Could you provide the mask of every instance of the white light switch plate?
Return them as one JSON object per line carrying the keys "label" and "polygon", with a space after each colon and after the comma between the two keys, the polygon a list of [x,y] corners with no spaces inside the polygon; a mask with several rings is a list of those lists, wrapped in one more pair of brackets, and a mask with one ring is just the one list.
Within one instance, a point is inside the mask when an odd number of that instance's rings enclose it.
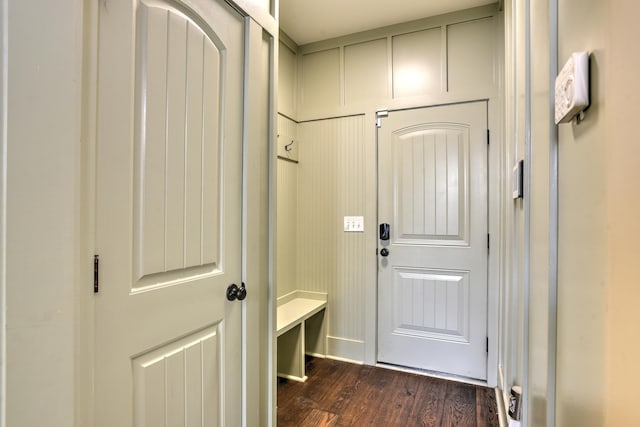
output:
{"label": "white light switch plate", "polygon": [[344,216],[344,232],[364,232],[364,216]]}

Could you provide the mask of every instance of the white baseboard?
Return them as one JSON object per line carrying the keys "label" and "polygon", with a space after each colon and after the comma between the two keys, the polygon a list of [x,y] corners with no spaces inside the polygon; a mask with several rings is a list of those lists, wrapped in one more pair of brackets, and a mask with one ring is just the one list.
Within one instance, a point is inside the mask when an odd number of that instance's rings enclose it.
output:
{"label": "white baseboard", "polygon": [[302,378],[297,376],[289,375],[290,374],[277,373],[277,375],[278,377],[297,382],[305,382],[308,378],[306,375],[303,377]]}
{"label": "white baseboard", "polygon": [[323,359],[327,357],[325,354],[310,352],[306,352],[305,354],[312,357],[317,358],[321,358]]}
{"label": "white baseboard", "polygon": [[326,357],[332,359],[354,363],[360,364],[364,364],[364,352],[365,348],[364,341],[328,336],[327,339],[327,353]]}

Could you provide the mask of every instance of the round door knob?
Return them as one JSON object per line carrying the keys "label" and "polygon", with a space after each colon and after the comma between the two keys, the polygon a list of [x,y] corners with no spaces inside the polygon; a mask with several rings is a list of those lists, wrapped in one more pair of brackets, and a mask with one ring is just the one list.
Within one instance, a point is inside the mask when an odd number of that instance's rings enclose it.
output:
{"label": "round door knob", "polygon": [[244,283],[242,283],[240,288],[238,288],[237,294],[236,296],[237,300],[241,301],[245,299],[247,295],[247,291]]}
{"label": "round door knob", "polygon": [[[232,284],[227,288],[226,293],[227,300],[232,301],[236,300],[238,298],[238,294],[240,290],[236,284]],[[246,290],[245,293],[246,295]]]}
{"label": "round door knob", "polygon": [[382,250],[381,248],[380,254],[381,256],[386,257],[389,255],[389,250],[387,248],[383,248]]}

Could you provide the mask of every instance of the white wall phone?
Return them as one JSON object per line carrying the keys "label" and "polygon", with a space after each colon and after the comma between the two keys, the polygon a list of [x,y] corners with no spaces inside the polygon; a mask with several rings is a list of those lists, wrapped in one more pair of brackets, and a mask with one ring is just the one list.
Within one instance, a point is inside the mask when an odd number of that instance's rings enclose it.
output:
{"label": "white wall phone", "polygon": [[555,124],[570,122],[587,107],[589,106],[589,56],[588,52],[574,52],[571,56],[558,75],[555,82]]}

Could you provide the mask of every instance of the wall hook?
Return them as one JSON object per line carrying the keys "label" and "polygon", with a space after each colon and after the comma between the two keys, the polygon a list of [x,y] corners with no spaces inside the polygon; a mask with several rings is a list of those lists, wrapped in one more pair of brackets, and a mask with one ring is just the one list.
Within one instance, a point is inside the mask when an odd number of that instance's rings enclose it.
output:
{"label": "wall hook", "polygon": [[292,141],[290,143],[285,145],[284,147],[285,151],[289,152],[290,151],[292,150],[292,145],[294,144],[294,140],[290,140]]}

